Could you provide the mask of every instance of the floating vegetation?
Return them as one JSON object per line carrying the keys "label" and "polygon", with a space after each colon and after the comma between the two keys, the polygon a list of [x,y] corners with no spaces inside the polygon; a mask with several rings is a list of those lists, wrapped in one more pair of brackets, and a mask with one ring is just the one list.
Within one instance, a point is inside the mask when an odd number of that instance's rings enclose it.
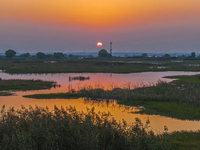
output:
{"label": "floating vegetation", "polygon": [[72,80],[77,80],[81,81],[88,80],[91,78],[89,77],[79,76],[73,77],[69,76],[69,82],[74,81]]}

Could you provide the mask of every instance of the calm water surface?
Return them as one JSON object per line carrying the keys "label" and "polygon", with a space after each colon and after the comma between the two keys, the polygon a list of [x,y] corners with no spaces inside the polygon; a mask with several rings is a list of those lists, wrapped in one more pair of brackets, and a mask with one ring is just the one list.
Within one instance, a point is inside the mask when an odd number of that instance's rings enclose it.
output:
{"label": "calm water surface", "polygon": [[[134,111],[135,111],[134,107],[127,107],[122,105],[118,105],[116,101],[112,101],[108,103],[105,101],[99,101],[85,100],[84,98],[74,99],[60,99],[42,100],[26,98],[23,98],[22,95],[34,94],[39,93],[50,93],[67,92],[71,88],[77,90],[83,87],[89,87],[98,88],[111,89],[117,87],[125,88],[129,87],[134,88],[146,85],[152,85],[160,80],[171,81],[171,79],[167,79],[161,78],[165,76],[176,75],[190,75],[197,74],[197,72],[146,72],[144,73],[118,74],[98,73],[73,73],[51,74],[24,74],[12,75],[4,73],[0,73],[0,77],[3,79],[38,79],[55,81],[62,86],[59,88],[53,88],[49,90],[42,90],[30,91],[18,92],[13,96],[4,97],[0,97],[0,106],[5,105],[7,109],[10,107],[15,107],[15,109],[19,109],[22,105],[28,108],[29,105],[34,106],[36,105],[44,107],[48,106],[51,109],[53,109],[55,105],[59,107],[64,106],[62,107],[71,106],[75,106],[78,111],[86,111],[86,108],[90,108],[95,107],[95,111],[101,111],[110,112],[116,120],[120,120],[125,119],[128,123],[134,122],[136,117],[140,118],[144,124],[148,117],[150,120],[150,124],[153,130],[159,133],[163,132],[165,124],[168,127],[169,131],[186,130],[196,130],[200,129],[200,121],[184,121],[167,117],[163,117],[156,115],[145,115],[135,114]],[[78,80],[73,77],[80,77],[78,76],[90,77],[82,81]]]}

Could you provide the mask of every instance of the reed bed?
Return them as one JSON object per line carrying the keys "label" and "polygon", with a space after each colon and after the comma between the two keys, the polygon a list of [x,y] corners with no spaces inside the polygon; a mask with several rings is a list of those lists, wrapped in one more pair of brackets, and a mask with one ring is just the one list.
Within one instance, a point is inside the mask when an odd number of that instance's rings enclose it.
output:
{"label": "reed bed", "polygon": [[6,111],[3,105],[0,116],[0,149],[32,149],[39,150],[52,149],[57,150],[55,149],[63,150],[61,149],[76,150],[90,150],[88,149],[97,150],[104,150],[109,149],[113,150],[142,149],[148,150],[149,149],[167,149],[167,144],[168,142],[166,136],[164,139],[165,133],[162,135],[154,135],[153,131],[149,130],[149,125],[150,121],[148,119],[144,126],[141,122],[137,117],[135,123],[131,124],[127,124],[123,119],[119,124],[112,118],[110,113],[95,113],[94,108],[90,110],[88,109],[87,113],[79,112],[74,108],[71,107],[67,108],[60,107],[62,108],[60,109],[55,106],[54,111],[49,111],[48,107],[42,108],[37,106],[34,108],[30,106],[28,110],[24,106],[19,110],[15,110],[13,107]]}
{"label": "reed bed", "polygon": [[200,84],[179,84],[169,83],[162,81],[158,81],[157,84],[153,85],[149,87],[144,86],[140,88],[132,89],[130,85],[123,89],[119,88],[115,88],[111,90],[97,89],[89,87],[90,88],[85,88],[79,91],[79,93],[84,94],[87,98],[98,99],[113,99],[117,100],[119,104],[123,104],[131,106],[144,106],[144,109],[140,109],[138,113],[145,114],[155,114],[179,119],[194,120],[200,120]]}
{"label": "reed bed", "polygon": [[186,84],[184,85],[180,84],[168,83],[164,81],[159,81],[155,84],[147,84],[149,85],[141,84],[138,88],[134,89],[135,85],[131,85],[129,82],[123,89],[121,88],[115,88],[110,90],[106,90],[103,88],[98,88],[90,86],[82,88],[82,89],[77,92],[80,93],[84,94],[88,97],[92,98],[113,99],[115,99],[119,101],[146,101],[167,102],[180,102],[187,103],[198,106],[200,107],[200,84]]}

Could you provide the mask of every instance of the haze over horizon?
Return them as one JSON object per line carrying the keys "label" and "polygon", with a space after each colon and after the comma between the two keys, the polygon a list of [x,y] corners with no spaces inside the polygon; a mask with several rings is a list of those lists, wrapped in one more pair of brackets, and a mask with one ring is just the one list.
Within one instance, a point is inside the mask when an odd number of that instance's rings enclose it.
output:
{"label": "haze over horizon", "polygon": [[28,52],[32,53],[41,51],[44,52],[84,52],[97,52],[101,49],[96,46],[96,42],[102,42],[103,44],[102,48],[109,50],[109,44],[111,40],[113,43],[113,52],[160,52],[166,53],[179,52],[199,52],[200,48],[200,0],[192,0],[188,1],[184,0],[148,0],[144,1],[138,0],[94,0],[75,0],[71,1],[63,0],[28,0],[0,0],[0,53],[4,53],[6,50],[11,49],[21,53]]}

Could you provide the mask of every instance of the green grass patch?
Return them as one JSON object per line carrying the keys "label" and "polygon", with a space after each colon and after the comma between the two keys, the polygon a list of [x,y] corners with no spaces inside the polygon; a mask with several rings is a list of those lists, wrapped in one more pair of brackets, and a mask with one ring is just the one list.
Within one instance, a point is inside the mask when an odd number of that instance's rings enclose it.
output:
{"label": "green grass patch", "polygon": [[54,85],[56,86],[55,82],[50,81],[34,80],[23,80],[19,79],[3,80],[1,78],[0,83],[0,91],[12,90],[16,91],[25,90],[35,90],[44,89],[48,89],[52,87]]}
{"label": "green grass patch", "polygon": [[168,135],[163,136],[165,137],[168,136],[169,142],[169,149],[184,150],[199,150],[200,148],[200,131],[194,132],[181,131],[179,132],[174,132]]}
{"label": "green grass patch", "polygon": [[142,106],[146,109],[140,109],[142,110],[137,113],[144,114],[148,114],[152,115],[154,114],[164,116],[166,116],[179,119],[188,120],[200,120],[200,108],[196,106],[189,104],[185,103],[173,102],[157,102],[149,101],[151,102],[145,101],[122,101],[118,103],[121,104],[132,106]]}
{"label": "green grass patch", "polygon": [[66,99],[73,98],[85,97],[85,95],[80,93],[79,93],[52,93],[48,94],[40,94],[28,95],[22,96],[28,98],[43,99],[58,99],[63,98],[61,99],[68,98]]}
{"label": "green grass patch", "polygon": [[171,81],[173,82],[171,83],[178,84],[182,84],[186,85],[191,84],[199,84],[200,86],[200,74],[196,74],[198,75],[194,75],[190,76],[192,75],[188,75],[174,76],[165,76],[165,78],[178,79],[178,80]]}

